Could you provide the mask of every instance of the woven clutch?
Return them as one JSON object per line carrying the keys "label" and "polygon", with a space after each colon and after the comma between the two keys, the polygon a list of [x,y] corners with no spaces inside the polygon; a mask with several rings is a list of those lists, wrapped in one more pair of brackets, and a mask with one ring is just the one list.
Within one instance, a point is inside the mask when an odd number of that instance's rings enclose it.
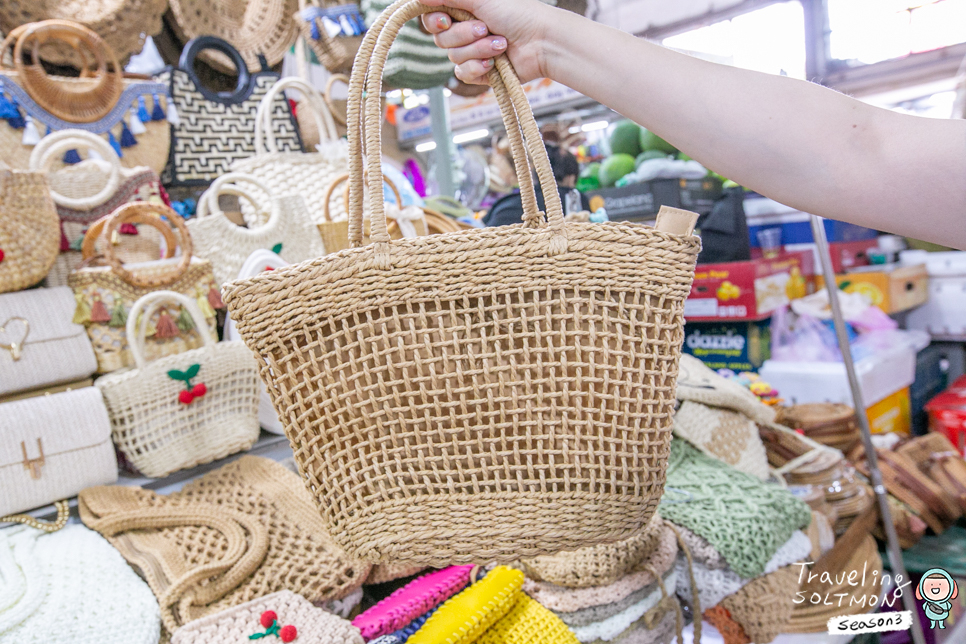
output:
{"label": "woven clutch", "polygon": [[477,644],[577,644],[578,640],[570,629],[555,615],[537,602],[523,594],[506,615],[485,632],[476,640]]}
{"label": "woven clutch", "polygon": [[[301,596],[288,590],[282,590],[188,623],[173,634],[170,644],[236,644],[251,640],[253,635],[264,633],[272,628],[272,622],[277,622],[281,640],[281,630],[289,626],[295,627],[295,641],[316,644],[364,644],[360,632],[344,619],[323,611]],[[267,610],[275,614],[275,620],[265,619],[267,626],[261,621]],[[276,641],[274,637],[269,637],[268,642]]]}
{"label": "woven clutch", "polygon": [[389,634],[404,627],[421,615],[435,608],[464,588],[469,582],[474,566],[454,566],[427,574],[407,584],[355,618],[352,623],[358,628],[366,640]]}

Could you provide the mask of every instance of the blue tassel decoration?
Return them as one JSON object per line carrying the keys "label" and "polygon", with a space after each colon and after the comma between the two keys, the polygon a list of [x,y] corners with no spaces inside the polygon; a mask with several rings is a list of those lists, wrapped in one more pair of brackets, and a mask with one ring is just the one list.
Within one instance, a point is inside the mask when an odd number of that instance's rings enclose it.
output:
{"label": "blue tassel decoration", "polygon": [[64,154],[63,161],[65,164],[72,165],[80,162],[81,159],[77,150],[75,149],[70,149]]}
{"label": "blue tassel decoration", "polygon": [[0,92],[0,118],[4,119],[19,118],[20,115],[18,110],[2,92]]}
{"label": "blue tassel decoration", "polygon": [[139,96],[137,101],[138,105],[137,110],[137,114],[139,119],[143,124],[151,120],[151,116],[147,110],[144,96]]}
{"label": "blue tassel decoration", "polygon": [[117,140],[113,134],[110,130],[108,133],[108,141],[111,146],[117,154],[120,159],[123,156],[121,148]]}
{"label": "blue tassel decoration", "polygon": [[137,141],[127,125],[127,123],[122,120],[122,128],[120,140],[120,146],[126,148],[137,145]]}
{"label": "blue tassel decoration", "polygon": [[154,106],[151,115],[151,120],[156,121],[166,120],[166,114],[164,110],[161,106],[161,103],[159,95],[155,93],[153,97]]}
{"label": "blue tassel decoration", "polygon": [[10,126],[15,129],[23,129],[26,124],[25,120],[19,109],[19,105],[16,99],[12,97],[11,102],[16,115],[8,118],[7,121]]}

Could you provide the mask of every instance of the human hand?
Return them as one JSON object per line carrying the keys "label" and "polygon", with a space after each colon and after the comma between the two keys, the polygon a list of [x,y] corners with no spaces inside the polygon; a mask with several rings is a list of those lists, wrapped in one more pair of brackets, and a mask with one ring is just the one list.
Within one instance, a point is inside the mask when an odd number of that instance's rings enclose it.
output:
{"label": "human hand", "polygon": [[457,65],[455,72],[456,77],[467,84],[488,84],[486,76],[493,67],[493,59],[506,52],[522,82],[548,76],[545,60],[544,43],[549,23],[554,19],[555,9],[536,0],[422,0],[426,4],[432,6],[445,6],[466,10],[476,16],[477,20],[455,23],[447,13],[435,12],[421,16],[424,29],[434,35],[437,46],[448,50],[449,59]]}

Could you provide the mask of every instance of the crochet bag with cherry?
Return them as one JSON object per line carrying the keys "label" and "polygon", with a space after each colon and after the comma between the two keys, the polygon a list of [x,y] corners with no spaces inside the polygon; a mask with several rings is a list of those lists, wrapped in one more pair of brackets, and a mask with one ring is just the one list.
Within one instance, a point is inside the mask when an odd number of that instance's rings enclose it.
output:
{"label": "crochet bag with cherry", "polygon": [[184,372],[177,370],[171,370],[167,372],[168,377],[185,383],[185,389],[179,393],[179,401],[186,405],[192,403],[193,401],[206,395],[207,391],[206,385],[203,383],[192,385],[192,379],[195,378],[200,370],[200,364],[193,364]]}

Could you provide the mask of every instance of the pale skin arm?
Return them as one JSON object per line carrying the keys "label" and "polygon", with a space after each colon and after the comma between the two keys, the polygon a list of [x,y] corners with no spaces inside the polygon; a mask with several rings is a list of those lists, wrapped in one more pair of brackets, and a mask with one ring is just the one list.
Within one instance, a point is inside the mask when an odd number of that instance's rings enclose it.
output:
{"label": "pale skin arm", "polygon": [[465,8],[481,20],[455,24],[443,13],[425,15],[424,24],[457,65],[457,76],[465,82],[484,83],[493,57],[506,51],[523,81],[546,76],[581,92],[651,130],[709,168],[757,192],[802,211],[966,250],[966,121],[933,119],[904,115],[871,106],[812,83],[715,64],[675,52],[579,16],[532,0],[423,0],[429,5]]}

